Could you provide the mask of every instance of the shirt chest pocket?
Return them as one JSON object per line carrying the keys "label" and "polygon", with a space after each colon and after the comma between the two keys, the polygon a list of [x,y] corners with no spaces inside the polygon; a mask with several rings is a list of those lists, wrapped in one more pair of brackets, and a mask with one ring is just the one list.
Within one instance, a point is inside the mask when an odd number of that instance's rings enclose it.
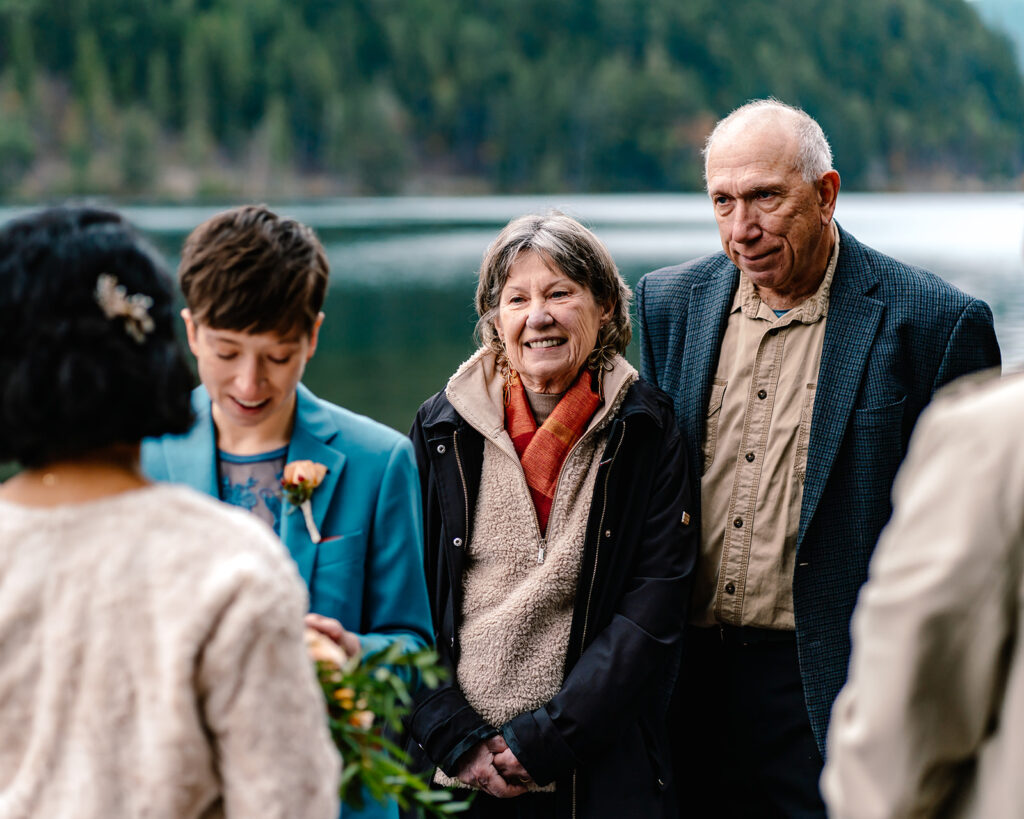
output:
{"label": "shirt chest pocket", "polygon": [[802,404],[796,442],[794,466],[794,472],[800,485],[802,485],[806,477],[806,471],[809,448],[810,431],[813,418],[814,401],[816,392],[816,384],[807,384]]}
{"label": "shirt chest pocket", "polygon": [[727,381],[720,379],[715,379],[712,385],[711,392],[706,414],[703,449],[704,456],[702,474],[707,472],[714,460],[718,439],[719,424],[722,406],[727,385]]}

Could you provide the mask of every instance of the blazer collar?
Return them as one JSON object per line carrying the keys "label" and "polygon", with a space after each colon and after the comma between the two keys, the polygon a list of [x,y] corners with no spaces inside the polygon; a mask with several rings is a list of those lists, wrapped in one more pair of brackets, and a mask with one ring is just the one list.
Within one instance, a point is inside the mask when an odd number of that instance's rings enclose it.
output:
{"label": "blazer collar", "polygon": [[[819,503],[859,392],[868,357],[884,313],[884,303],[870,296],[880,283],[865,247],[837,224],[840,237],[840,252],[829,295],[828,312],[817,391],[811,425],[808,460],[799,527],[798,550]],[[682,363],[680,390],[680,413],[691,448],[691,461],[698,474],[708,398],[721,342],[739,278],[739,270],[722,254],[717,254],[718,262],[701,281],[692,286],[687,310],[685,332],[678,337],[676,353]]]}
{"label": "blazer collar", "polygon": [[[326,465],[328,470],[322,483],[314,492],[311,499],[313,517],[322,536],[330,536],[322,527],[347,457],[336,447],[339,430],[326,404],[311,393],[303,384],[297,388],[296,418],[285,461],[309,460]],[[200,386],[192,393],[192,403],[197,420],[185,438],[185,446],[165,448],[169,480],[189,485],[214,497],[219,497],[216,434],[212,416],[210,398],[204,387]],[[295,561],[304,580],[309,585],[315,561],[316,545],[311,542],[301,511],[290,512],[286,501],[281,523],[281,538]]]}
{"label": "blazer collar", "polygon": [[870,295],[878,285],[878,276],[863,245],[840,228],[840,255],[830,295],[820,369],[811,424],[807,464],[797,545],[798,554],[807,529],[820,501],[862,385],[864,370],[884,313],[884,303]]}
{"label": "blazer collar", "polygon": [[191,398],[195,421],[191,429],[181,439],[183,446],[164,446],[163,451],[166,459],[169,481],[187,485],[214,497],[219,497],[216,438],[209,396],[204,387],[200,386],[193,391]]}
{"label": "blazer collar", "polygon": [[681,361],[680,394],[681,398],[680,417],[684,419],[686,436],[691,445],[691,462],[699,466],[700,460],[697,454],[701,451],[707,404],[720,346],[739,279],[739,269],[721,253],[721,262],[706,278],[692,286],[687,310],[685,332],[676,340],[683,348],[675,352]]}
{"label": "blazer collar", "polygon": [[[296,418],[285,461],[308,460],[325,465],[327,472],[321,485],[314,490],[311,500],[313,518],[322,537],[327,538],[332,534],[324,530],[324,521],[347,458],[338,447],[338,427],[327,406],[300,383],[297,393]],[[300,573],[307,584],[311,582],[317,548],[310,538],[301,511],[289,511],[285,500],[286,509],[281,522],[281,538],[298,566]]]}

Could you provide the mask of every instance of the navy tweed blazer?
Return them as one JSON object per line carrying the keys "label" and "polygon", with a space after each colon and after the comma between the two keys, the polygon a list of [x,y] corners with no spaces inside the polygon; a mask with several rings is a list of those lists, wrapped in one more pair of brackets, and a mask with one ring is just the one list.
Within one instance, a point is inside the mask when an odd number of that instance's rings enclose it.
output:
{"label": "navy tweed blazer", "polygon": [[[850,648],[849,621],[879,534],[891,514],[890,489],[919,414],[939,387],[963,374],[1000,365],[1000,355],[989,307],[925,270],[904,264],[863,245],[840,228],[840,254],[831,289],[810,437],[793,585],[799,663],[810,721],[822,754],[831,706],[846,678]],[[738,280],[738,268],[721,252],[644,275],[636,290],[643,376],[673,397],[677,418],[686,438],[694,475],[701,475],[704,420],[720,344]],[[955,510],[935,510],[937,514],[955,514]]]}

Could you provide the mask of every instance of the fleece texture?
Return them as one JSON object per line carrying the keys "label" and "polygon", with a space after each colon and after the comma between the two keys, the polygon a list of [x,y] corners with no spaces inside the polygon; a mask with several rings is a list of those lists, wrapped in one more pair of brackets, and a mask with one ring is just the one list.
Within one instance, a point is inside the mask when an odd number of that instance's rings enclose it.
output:
{"label": "fleece texture", "polygon": [[[586,531],[600,459],[606,443],[608,426],[638,373],[623,359],[604,378],[605,399],[565,461],[556,486],[546,536],[542,537],[530,491],[512,441],[501,424],[502,410],[500,386],[484,376],[484,366],[479,352],[450,380],[447,395],[460,414],[485,437],[479,497],[474,514],[474,537],[469,545],[463,581],[463,605],[460,634],[462,649],[457,669],[457,680],[469,704],[495,728],[548,702],[561,688]],[[449,786],[462,785],[439,770],[434,781]],[[553,783],[542,790],[553,790]]]}
{"label": "fleece texture", "polygon": [[322,698],[301,638],[306,597],[294,565],[263,522],[182,487],[156,485],[91,502],[43,509],[0,503],[0,796],[1,819],[145,817],[149,819],[214,819],[225,816],[336,819],[339,759],[329,739]]}

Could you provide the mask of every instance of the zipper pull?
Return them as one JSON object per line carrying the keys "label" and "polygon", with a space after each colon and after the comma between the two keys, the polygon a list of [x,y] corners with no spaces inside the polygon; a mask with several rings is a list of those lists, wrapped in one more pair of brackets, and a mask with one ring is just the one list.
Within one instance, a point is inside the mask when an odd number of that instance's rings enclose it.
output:
{"label": "zipper pull", "polygon": [[546,554],[546,541],[543,539],[541,539],[538,551],[537,561],[538,565],[542,565],[544,562]]}

